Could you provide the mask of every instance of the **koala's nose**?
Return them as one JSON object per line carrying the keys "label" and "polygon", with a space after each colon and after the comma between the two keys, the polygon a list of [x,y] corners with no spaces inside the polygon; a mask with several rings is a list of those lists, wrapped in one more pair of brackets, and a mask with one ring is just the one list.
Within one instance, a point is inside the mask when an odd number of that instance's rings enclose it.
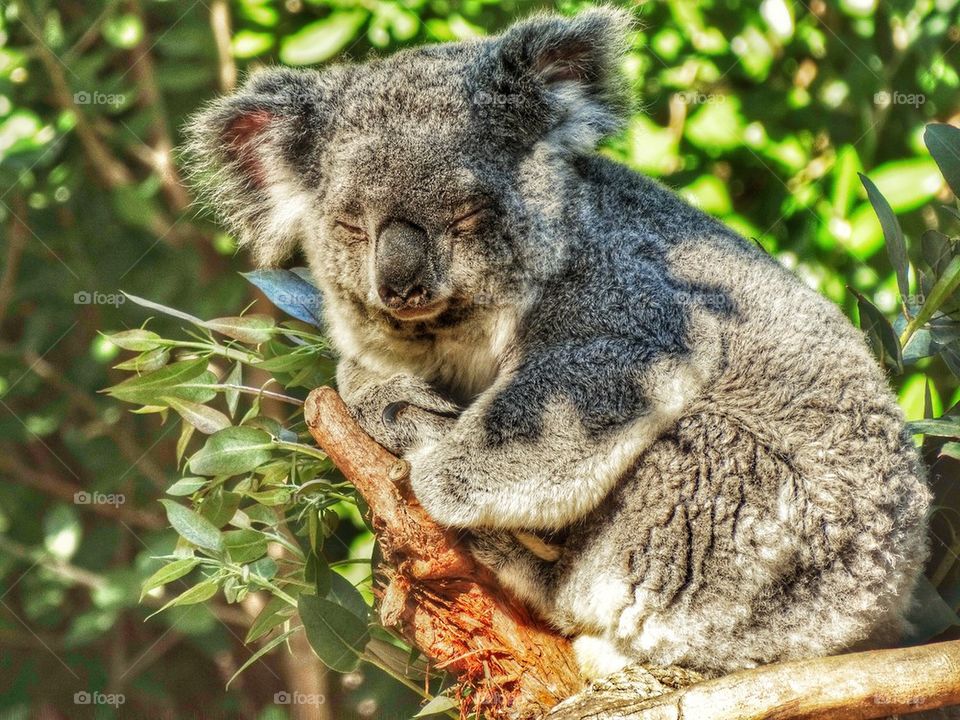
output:
{"label": "koala's nose", "polygon": [[409,285],[402,288],[386,284],[381,284],[378,288],[378,294],[381,300],[388,306],[393,308],[400,307],[406,304],[413,304],[421,302],[427,299],[428,293],[426,289],[421,285]]}
{"label": "koala's nose", "polygon": [[397,220],[387,224],[378,234],[376,250],[376,287],[381,300],[388,308],[395,309],[405,306],[422,304],[429,301],[431,293],[429,279],[429,236],[423,229],[413,224]]}

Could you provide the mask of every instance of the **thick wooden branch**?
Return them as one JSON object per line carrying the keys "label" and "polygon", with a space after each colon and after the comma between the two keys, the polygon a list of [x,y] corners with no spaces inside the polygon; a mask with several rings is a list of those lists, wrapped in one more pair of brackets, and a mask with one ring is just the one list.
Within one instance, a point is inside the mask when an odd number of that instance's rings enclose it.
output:
{"label": "thick wooden branch", "polygon": [[695,684],[688,687],[646,699],[627,681],[578,694],[555,708],[548,716],[548,720],[708,720],[862,720],[908,714],[960,704],[960,640],[924,646],[863,652],[770,665]]}
{"label": "thick wooden branch", "polygon": [[960,641],[910,648],[865,652],[768,666],[682,687],[691,680],[673,669],[633,667],[626,672],[583,689],[568,642],[545,626],[499,587],[494,577],[472,559],[454,532],[434,524],[414,498],[407,483],[408,466],[374,442],[357,425],[334,390],[320,387],[309,395],[303,412],[312,435],[370,506],[372,523],[385,557],[378,607],[383,624],[398,629],[408,640],[473,691],[462,698],[464,716],[480,709],[487,718],[574,720],[868,720],[960,704]]}
{"label": "thick wooden branch", "polygon": [[416,502],[406,482],[407,465],[370,439],[357,425],[334,390],[320,387],[309,395],[303,411],[312,436],[367,502],[386,565],[381,575],[384,580],[379,599],[379,612],[384,626],[393,627],[441,667],[457,675],[464,689],[472,689],[461,701],[465,715],[480,709],[487,718],[538,719],[559,701],[575,693],[582,685],[568,641],[553,632],[534,617],[518,602],[503,593],[492,574],[473,560],[455,532],[439,527]]}

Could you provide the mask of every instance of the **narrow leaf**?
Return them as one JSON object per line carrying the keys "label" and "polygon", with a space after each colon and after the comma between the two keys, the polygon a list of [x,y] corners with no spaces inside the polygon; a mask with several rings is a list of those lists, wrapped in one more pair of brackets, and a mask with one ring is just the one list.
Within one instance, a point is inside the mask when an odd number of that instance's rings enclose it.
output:
{"label": "narrow leaf", "polygon": [[143,582],[141,591],[140,600],[150,591],[183,577],[191,571],[199,564],[199,560],[195,558],[183,558],[185,559],[176,560],[162,567]]}
{"label": "narrow leaf", "polygon": [[230,427],[213,434],[207,441],[203,448],[192,456],[189,462],[190,472],[199,475],[235,475],[250,471],[270,460],[273,446],[269,435],[262,431],[245,427]]}
{"label": "narrow leaf", "polygon": [[293,317],[318,328],[323,324],[322,317],[322,297],[319,289],[295,272],[288,270],[270,269],[272,270],[260,270],[241,274],[245,278],[259,289],[277,307]]}
{"label": "narrow leaf", "polygon": [[931,123],[926,126],[923,138],[926,145],[956,197],[960,197],[960,129],[948,124],[938,123]]}
{"label": "narrow leaf", "polygon": [[898,220],[887,201],[874,184],[866,175],[859,173],[859,177],[865,188],[869,199],[879,219],[884,235],[888,255],[895,271],[902,304],[906,303],[909,293],[909,262],[905,240]]}
{"label": "narrow leaf", "polygon": [[199,547],[214,551],[222,551],[222,538],[220,532],[210,521],[189,509],[171,500],[162,499],[158,501],[165,507],[168,519],[170,523],[180,536]]}
{"label": "narrow leaf", "polygon": [[359,656],[369,639],[367,623],[335,603],[310,595],[299,595],[299,613],[309,641],[316,654],[327,667],[339,672],[349,672],[357,667]]}
{"label": "narrow leaf", "polygon": [[160,399],[182,416],[183,420],[203,433],[210,435],[231,426],[231,421],[227,416],[217,410],[206,405],[174,397],[161,397]]}

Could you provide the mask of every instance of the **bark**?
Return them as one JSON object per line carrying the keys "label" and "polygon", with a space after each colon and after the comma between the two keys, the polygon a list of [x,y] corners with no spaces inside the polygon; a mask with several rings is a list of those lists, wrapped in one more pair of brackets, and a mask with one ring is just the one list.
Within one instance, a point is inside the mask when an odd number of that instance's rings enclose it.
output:
{"label": "bark", "polygon": [[903,649],[874,651],[772,665],[706,681],[678,668],[635,667],[583,689],[568,641],[551,630],[501,589],[492,574],[474,561],[454,531],[436,525],[417,502],[407,484],[408,466],[373,441],[358,427],[334,389],[323,387],[310,393],[303,410],[312,436],[366,501],[384,558],[378,597],[381,622],[394,628],[439,666],[456,674],[461,682],[461,711],[464,717],[479,711],[487,718],[582,720],[863,720],[960,704],[960,641]]}

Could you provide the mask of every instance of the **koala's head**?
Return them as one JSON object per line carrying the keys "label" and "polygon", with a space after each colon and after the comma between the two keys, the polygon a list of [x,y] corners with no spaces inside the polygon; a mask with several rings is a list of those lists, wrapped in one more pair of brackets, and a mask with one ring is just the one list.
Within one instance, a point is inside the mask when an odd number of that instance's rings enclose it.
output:
{"label": "koala's head", "polygon": [[630,24],[626,13],[598,8],[571,18],[538,15],[490,39],[425,47],[364,64],[335,66],[320,71],[273,69],[254,74],[237,93],[214,102],[191,122],[189,148],[200,191],[262,265],[275,264],[301,247],[328,298],[398,330],[426,323],[454,324],[509,293],[520,274],[561,240],[572,160],[618,126],[625,111],[617,69]]}

